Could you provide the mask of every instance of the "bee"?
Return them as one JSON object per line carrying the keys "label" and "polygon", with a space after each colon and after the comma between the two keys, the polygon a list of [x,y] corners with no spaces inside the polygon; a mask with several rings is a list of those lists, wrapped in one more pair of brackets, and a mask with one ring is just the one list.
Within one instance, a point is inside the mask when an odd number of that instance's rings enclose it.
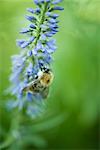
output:
{"label": "bee", "polygon": [[42,99],[46,99],[48,95],[49,91],[49,88],[53,80],[54,76],[51,70],[47,68],[41,68],[43,69],[38,72],[38,76],[25,87],[24,86],[23,92],[28,92],[34,95],[39,94],[40,95]]}

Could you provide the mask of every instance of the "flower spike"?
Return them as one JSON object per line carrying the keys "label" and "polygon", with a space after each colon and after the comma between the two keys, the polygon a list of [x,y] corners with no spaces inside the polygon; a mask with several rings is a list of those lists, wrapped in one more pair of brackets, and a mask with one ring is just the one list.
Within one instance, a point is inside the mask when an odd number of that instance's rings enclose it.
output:
{"label": "flower spike", "polygon": [[[20,53],[21,54],[12,56],[12,73],[10,77],[10,80],[12,83],[10,90],[11,94],[15,96],[17,101],[15,106],[19,106],[19,108],[25,107],[24,106],[26,102],[28,104],[27,108],[30,108],[32,102],[33,103],[35,99],[37,102],[38,98],[40,100],[46,98],[47,98],[49,87],[53,78],[53,76],[50,65],[52,61],[52,55],[55,51],[57,47],[56,46],[56,42],[54,38],[53,40],[53,36],[58,32],[58,20],[59,15],[55,13],[55,12],[59,10],[63,10],[63,8],[59,6],[56,5],[62,1],[63,0],[34,0],[32,1],[36,4],[36,8],[27,8],[29,15],[26,15],[26,19],[30,22],[29,23],[28,27],[22,29],[20,32],[23,36],[27,36],[23,39],[17,40],[17,44],[21,49]],[[29,110],[28,113],[30,113]]]}

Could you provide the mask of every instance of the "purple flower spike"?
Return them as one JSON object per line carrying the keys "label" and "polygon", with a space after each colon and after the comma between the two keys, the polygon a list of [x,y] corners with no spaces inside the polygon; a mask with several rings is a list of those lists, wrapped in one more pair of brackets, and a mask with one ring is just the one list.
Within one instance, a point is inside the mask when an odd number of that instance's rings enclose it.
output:
{"label": "purple flower spike", "polygon": [[16,41],[17,45],[18,46],[19,46],[21,50],[19,55],[16,55],[12,56],[12,73],[10,77],[11,86],[9,92],[14,96],[15,96],[16,100],[13,105],[15,107],[19,107],[19,109],[21,109],[25,106],[27,110],[26,111],[28,115],[32,116],[38,114],[39,110],[37,106],[35,108],[33,104],[37,103],[36,102],[46,98],[43,92],[47,87],[41,82],[40,81],[41,76],[44,75],[45,68],[51,70],[51,65],[52,59],[53,61],[52,54],[57,50],[55,38],[54,40],[53,37],[58,31],[58,22],[59,15],[55,13],[56,11],[63,10],[63,8],[59,6],[55,5],[61,2],[63,0],[33,0],[36,5],[36,8],[27,8],[27,11],[32,14],[30,15],[26,15],[27,22],[29,23],[27,28],[21,28],[23,29],[19,32],[25,36],[25,39],[20,39]]}

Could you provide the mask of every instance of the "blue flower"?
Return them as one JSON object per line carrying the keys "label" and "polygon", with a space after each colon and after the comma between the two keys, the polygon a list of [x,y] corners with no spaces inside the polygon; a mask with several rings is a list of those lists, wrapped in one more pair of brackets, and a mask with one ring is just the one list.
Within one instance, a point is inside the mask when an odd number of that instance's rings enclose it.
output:
{"label": "blue flower", "polygon": [[36,26],[34,24],[30,24],[30,26],[29,27],[33,29],[36,29]]}
{"label": "blue flower", "polygon": [[33,14],[39,14],[41,12],[40,8],[32,9],[34,8],[27,8],[27,11]]}
{"label": "blue flower", "polygon": [[32,30],[25,28],[24,28],[19,32],[23,34],[24,33],[32,32],[30,31]]}
{"label": "blue flower", "polygon": [[51,11],[56,10],[64,10],[64,8],[59,6],[56,6],[52,8]]}
{"label": "blue flower", "polygon": [[34,3],[37,5],[39,5],[39,0],[34,0]]}
{"label": "blue flower", "polygon": [[33,14],[35,13],[35,12],[33,8],[27,8],[27,11]]}
{"label": "blue flower", "polygon": [[[23,88],[28,87],[26,86],[35,79],[42,67],[48,66],[50,69],[50,65],[52,61],[53,60],[52,55],[55,51],[57,48],[55,39],[53,39],[53,37],[58,31],[58,20],[59,15],[54,12],[57,10],[63,10],[63,8],[59,6],[56,5],[62,1],[63,0],[34,0],[35,5],[36,3],[36,8],[27,8],[28,13],[31,13],[31,15],[26,15],[26,19],[30,22],[29,23],[28,27],[22,29],[20,32],[24,36],[26,36],[25,39],[20,39],[16,41],[17,45],[21,48],[21,52],[17,55],[12,56],[12,73],[10,77],[11,85],[10,90],[11,94],[15,96],[16,98],[15,105],[13,106],[17,106],[21,109],[23,107],[25,103],[29,103],[31,106],[31,101],[33,104],[33,100],[42,99],[41,94],[39,93],[35,93],[33,94],[29,92],[23,93]],[[30,106],[28,105],[27,113],[29,114],[32,112],[37,111],[33,106],[31,109],[30,111]]]}
{"label": "blue flower", "polygon": [[19,46],[21,46],[25,41],[25,39],[19,39],[21,40],[16,40],[16,44]]}
{"label": "blue flower", "polygon": [[61,0],[53,0],[52,3],[53,4],[57,4],[63,1]]}
{"label": "blue flower", "polygon": [[26,16],[26,19],[32,22],[37,20],[36,19],[34,16],[33,16]]}

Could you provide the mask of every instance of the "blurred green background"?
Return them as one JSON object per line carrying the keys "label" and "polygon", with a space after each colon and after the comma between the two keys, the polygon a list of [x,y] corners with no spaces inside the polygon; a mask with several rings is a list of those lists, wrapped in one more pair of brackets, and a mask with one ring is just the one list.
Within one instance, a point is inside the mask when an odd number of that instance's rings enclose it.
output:
{"label": "blurred green background", "polygon": [[50,95],[48,99],[45,103],[46,108],[44,113],[34,119],[30,119],[26,114],[20,112],[7,110],[6,107],[7,101],[11,99],[10,95],[5,95],[4,91],[10,85],[9,80],[9,76],[11,72],[11,55],[19,53],[19,49],[16,46],[15,40],[21,37],[19,35],[19,30],[27,24],[27,22],[24,18],[26,12],[26,8],[34,6],[31,0],[0,0],[0,143],[1,149],[17,150],[40,149],[77,149],[99,149],[100,133],[99,111],[100,109],[99,105],[100,93],[100,0],[65,0],[61,3],[64,8],[64,11],[60,13],[59,23],[60,31],[55,37],[57,40],[57,44],[58,48],[54,55],[53,69],[55,76],[53,84],[50,91]]}

